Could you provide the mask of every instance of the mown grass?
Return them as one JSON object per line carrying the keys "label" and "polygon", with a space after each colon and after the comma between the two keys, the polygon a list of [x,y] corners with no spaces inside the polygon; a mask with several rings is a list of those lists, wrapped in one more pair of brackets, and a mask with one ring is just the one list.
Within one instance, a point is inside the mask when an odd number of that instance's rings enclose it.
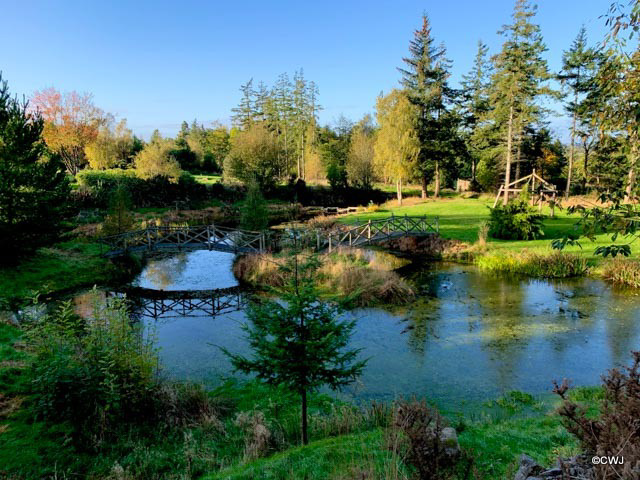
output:
{"label": "mown grass", "polygon": [[[440,233],[443,237],[473,243],[478,240],[478,232],[482,222],[489,221],[489,207],[493,206],[494,196],[483,196],[474,199],[455,196],[450,198],[428,199],[412,205],[397,206],[390,202],[377,212],[363,212],[342,217],[338,220],[345,223],[383,218],[392,215],[423,215],[439,218]],[[518,252],[524,250],[543,253],[552,251],[551,241],[568,233],[576,233],[575,224],[579,218],[578,214],[568,215],[566,210],[555,209],[555,218],[551,218],[549,208],[544,206],[541,212],[547,216],[543,222],[544,236],[538,240],[520,241],[499,240],[491,238],[487,238],[487,249]],[[575,245],[567,246],[564,251],[570,253],[574,253],[599,262],[601,258],[594,255],[595,248],[613,243],[609,235],[597,235],[594,242],[587,239],[580,239],[581,246]],[[632,246],[632,257],[640,257],[640,244]]]}

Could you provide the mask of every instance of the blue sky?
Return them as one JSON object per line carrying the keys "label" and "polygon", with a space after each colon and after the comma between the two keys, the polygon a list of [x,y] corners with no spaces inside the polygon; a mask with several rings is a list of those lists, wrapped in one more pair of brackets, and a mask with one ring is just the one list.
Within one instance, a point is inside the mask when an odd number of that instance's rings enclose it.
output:
{"label": "blue sky", "polygon": [[[320,88],[321,123],[332,123],[342,114],[354,120],[373,110],[376,95],[397,85],[399,77],[396,67],[400,66],[413,31],[420,26],[423,11],[430,16],[435,40],[444,42],[453,61],[452,84],[471,67],[478,39],[488,42],[492,54],[499,50],[502,40],[496,30],[509,21],[515,0],[397,1],[259,1],[227,2],[213,1],[65,1],[3,0],[3,26],[0,30],[0,68],[13,93],[30,96],[34,90],[52,86],[64,91],[92,92],[97,106],[127,120],[134,132],[147,139],[154,127],[173,136],[182,120],[229,123],[230,109],[239,101],[239,85],[251,78],[271,85],[280,73],[303,68],[307,78],[315,81]],[[604,20],[598,17],[606,12],[611,0],[539,0],[537,19],[548,47],[547,58],[553,71],[560,69],[561,56],[584,23],[592,43],[602,40],[605,31]],[[554,118],[551,124],[558,135],[563,136],[563,118]]]}

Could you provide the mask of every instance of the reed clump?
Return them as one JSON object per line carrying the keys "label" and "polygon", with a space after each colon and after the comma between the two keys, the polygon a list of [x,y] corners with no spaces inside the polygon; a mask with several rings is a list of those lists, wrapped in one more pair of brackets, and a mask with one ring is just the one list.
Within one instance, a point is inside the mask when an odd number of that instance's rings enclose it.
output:
{"label": "reed clump", "polygon": [[640,288],[640,261],[623,258],[617,258],[609,262],[604,267],[603,274],[604,278],[617,284],[630,286],[636,288]]}
{"label": "reed clump", "polygon": [[[378,304],[402,304],[413,300],[416,294],[415,289],[393,269],[401,266],[402,261],[392,262],[381,260],[379,255],[356,249],[341,249],[330,254],[322,255],[320,268],[317,273],[317,284],[323,293],[329,296],[336,296],[354,306],[368,306]],[[234,274],[240,281],[259,288],[270,287],[280,287],[286,283],[286,274],[281,267],[285,262],[288,254],[277,255],[269,254],[250,254],[239,257],[234,264],[233,269]]]}
{"label": "reed clump", "polygon": [[476,263],[482,270],[525,275],[542,278],[565,278],[585,275],[589,269],[586,259],[578,255],[562,252],[554,252],[550,254],[544,254],[532,252],[525,253],[489,254],[477,257]]}

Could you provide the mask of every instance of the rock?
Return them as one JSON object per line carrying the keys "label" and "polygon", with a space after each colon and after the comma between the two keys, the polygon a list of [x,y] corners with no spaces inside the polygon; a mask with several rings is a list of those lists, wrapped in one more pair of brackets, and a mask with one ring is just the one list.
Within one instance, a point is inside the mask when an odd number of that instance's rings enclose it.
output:
{"label": "rock", "polygon": [[461,452],[457,436],[456,430],[451,427],[444,427],[441,432],[439,436],[441,443],[444,447],[444,452],[447,457],[451,460],[455,460],[459,457]]}
{"label": "rock", "polygon": [[519,468],[513,480],[532,480],[531,478],[532,474],[535,474],[543,470],[532,458],[525,454],[522,454],[520,458],[519,464]]}
{"label": "rock", "polygon": [[555,467],[545,469],[540,466],[530,457],[523,453],[520,458],[520,467],[513,480],[565,480],[566,476],[563,472],[567,472],[569,478],[577,480],[588,480],[593,478],[593,466],[590,461],[590,457],[586,455],[580,455],[566,459],[559,459]]}

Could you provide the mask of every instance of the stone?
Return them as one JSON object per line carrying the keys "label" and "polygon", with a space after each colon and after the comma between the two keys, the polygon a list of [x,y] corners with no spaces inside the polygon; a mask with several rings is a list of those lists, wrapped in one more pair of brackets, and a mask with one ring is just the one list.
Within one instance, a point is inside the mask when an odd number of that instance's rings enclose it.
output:
{"label": "stone", "polygon": [[532,458],[525,454],[522,454],[519,461],[519,468],[513,480],[530,480],[531,474],[536,474],[543,469]]}
{"label": "stone", "polygon": [[461,452],[456,431],[453,427],[446,427],[442,429],[439,435],[440,441],[444,448],[444,453],[449,459],[453,460],[459,457]]}

